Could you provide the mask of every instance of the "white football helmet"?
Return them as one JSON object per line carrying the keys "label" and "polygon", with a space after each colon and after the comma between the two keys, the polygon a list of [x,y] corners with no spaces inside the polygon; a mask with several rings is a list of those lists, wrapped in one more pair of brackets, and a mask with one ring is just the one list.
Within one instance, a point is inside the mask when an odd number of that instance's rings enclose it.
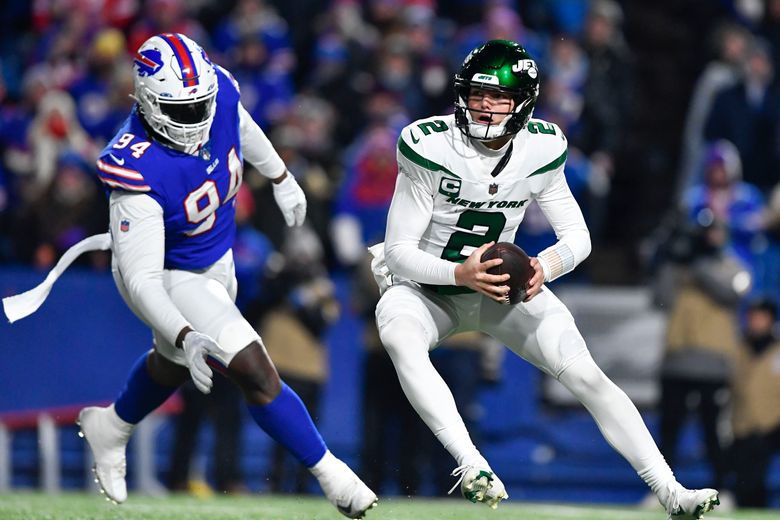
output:
{"label": "white football helmet", "polygon": [[140,46],[134,58],[134,96],[139,104],[140,111],[145,120],[154,130],[173,143],[186,148],[205,143],[208,139],[210,128],[216,112],[216,96],[218,89],[218,81],[215,68],[202,48],[186,36],[176,33],[163,33],[150,38]]}

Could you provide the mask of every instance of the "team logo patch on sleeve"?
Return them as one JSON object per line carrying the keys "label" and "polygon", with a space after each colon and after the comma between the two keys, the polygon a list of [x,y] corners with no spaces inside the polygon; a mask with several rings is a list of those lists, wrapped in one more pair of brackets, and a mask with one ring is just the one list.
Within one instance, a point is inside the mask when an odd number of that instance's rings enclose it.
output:
{"label": "team logo patch on sleeve", "polygon": [[123,232],[128,232],[130,228],[130,221],[127,219],[122,219],[120,222],[120,231]]}

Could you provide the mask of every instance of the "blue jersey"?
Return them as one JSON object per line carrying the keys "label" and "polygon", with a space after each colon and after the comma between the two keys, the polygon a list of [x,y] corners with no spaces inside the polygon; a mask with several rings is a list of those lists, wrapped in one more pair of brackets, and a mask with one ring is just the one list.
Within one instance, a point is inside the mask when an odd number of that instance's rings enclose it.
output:
{"label": "blue jersey", "polygon": [[232,247],[235,235],[235,197],[241,183],[243,164],[239,134],[238,89],[226,72],[217,67],[218,89],[216,100],[216,114],[212,124],[208,143],[195,155],[186,154],[160,143],[147,134],[136,107],[114,138],[102,152],[97,162],[99,178],[108,190],[120,190],[147,194],[157,201],[163,209],[165,232],[165,268],[189,270],[205,268],[217,261]]}

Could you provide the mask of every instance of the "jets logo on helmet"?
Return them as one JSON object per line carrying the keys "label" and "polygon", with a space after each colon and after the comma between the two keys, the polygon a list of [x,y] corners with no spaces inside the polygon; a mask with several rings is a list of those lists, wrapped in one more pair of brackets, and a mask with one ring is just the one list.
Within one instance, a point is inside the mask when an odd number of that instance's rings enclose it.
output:
{"label": "jets logo on helmet", "polygon": [[137,52],[134,61],[137,68],[137,74],[141,76],[148,76],[153,75],[159,71],[163,65],[160,52],[154,49],[148,49],[141,52]]}
{"label": "jets logo on helmet", "polygon": [[[531,116],[539,93],[539,74],[535,61],[522,46],[515,42],[507,40],[491,40],[471,51],[464,61],[459,73],[455,75],[455,114],[456,124],[465,135],[480,140],[491,140],[507,135],[514,135],[524,128]],[[486,124],[474,121],[468,108],[468,99],[472,88],[498,91],[511,97],[514,105],[512,111],[497,124]],[[506,113],[487,113],[491,115],[503,115]]]}
{"label": "jets logo on helmet", "polygon": [[473,81],[486,83],[490,84],[499,85],[499,81],[498,77],[492,75],[482,74],[474,74]]}
{"label": "jets logo on helmet", "polygon": [[177,33],[162,33],[148,39],[139,49],[135,57],[134,96],[138,103],[140,114],[153,130],[166,141],[187,150],[207,142],[216,109],[215,101],[218,88],[218,80],[215,68],[201,47],[185,36]]}
{"label": "jets logo on helmet", "polygon": [[538,71],[536,67],[535,61],[531,59],[520,59],[512,68],[513,72],[521,73],[524,72],[528,74],[532,78],[536,78],[538,74]]}

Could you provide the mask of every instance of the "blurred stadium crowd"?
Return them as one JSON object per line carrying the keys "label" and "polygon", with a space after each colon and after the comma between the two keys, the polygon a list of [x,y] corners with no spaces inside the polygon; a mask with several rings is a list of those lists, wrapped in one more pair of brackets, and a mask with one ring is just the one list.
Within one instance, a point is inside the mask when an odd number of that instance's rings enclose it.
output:
{"label": "blurred stadium crowd", "polygon": [[[502,38],[520,41],[538,61],[542,76],[541,95],[533,116],[559,124],[570,141],[566,177],[585,214],[594,240],[594,255],[571,278],[592,284],[639,283],[658,277],[665,262],[689,265],[696,254],[697,229],[717,225],[727,232],[722,245],[753,274],[749,296],[780,297],[780,85],[774,72],[780,67],[780,1],[703,0],[642,2],[638,0],[296,0],[37,0],[30,2],[3,2],[0,8],[0,262],[49,269],[67,248],[89,235],[106,231],[107,201],[94,175],[96,156],[133,107],[132,55],[150,35],[165,31],[183,32],[204,46],[212,60],[230,70],[241,85],[242,102],[269,137],[310,200],[307,226],[287,230],[264,180],[248,171],[243,179],[250,188],[239,196],[241,223],[236,248],[241,306],[256,322],[264,318],[263,337],[273,336],[285,316],[270,315],[276,289],[284,288],[288,314],[304,325],[303,350],[286,361],[282,352],[272,355],[287,379],[299,378],[299,394],[313,396],[307,406],[316,407],[317,386],[325,380],[326,370],[301,371],[300,359],[322,358],[316,344],[326,325],[338,317],[328,273],[352,272],[362,281],[366,245],[381,241],[396,175],[395,150],[399,129],[415,119],[453,110],[452,77],[469,50],[488,39]],[[516,241],[533,255],[556,239],[540,210],[530,207]],[[108,256],[99,252],[80,261],[93,269],[108,270]],[[372,290],[356,291],[370,322]],[[732,319],[745,302],[728,303]],[[276,254],[288,260],[281,267]]]}
{"label": "blurred stadium crowd", "polygon": [[[29,3],[3,3],[0,26],[0,262],[47,267],[72,243],[104,227],[105,201],[93,178],[94,159],[133,105],[131,57],[141,42],[158,31],[182,31],[202,43],[214,60],[232,71],[242,86],[242,101],[281,152],[307,191],[311,204],[310,224],[321,242],[328,267],[353,266],[362,256],[363,244],[379,239],[395,176],[394,147],[398,130],[412,119],[452,111],[452,75],[470,49],[488,38],[519,40],[541,64],[542,91],[534,116],[558,123],[571,141],[567,177],[586,214],[596,246],[589,270],[595,283],[641,282],[645,255],[640,243],[672,208],[690,213],[716,199],[718,217],[729,222],[738,251],[753,267],[758,288],[776,287],[778,196],[773,194],[780,155],[777,144],[779,100],[773,77],[780,8],[771,0],[758,11],[743,7],[757,2],[656,2],[652,7],[608,0],[488,1],[385,0],[184,2],[180,0],[42,0]],[[537,210],[530,210],[517,241],[533,253],[552,240],[551,230]],[[259,204],[252,221],[280,248],[283,226],[266,204]],[[727,164],[724,187],[709,186],[702,172],[706,160]],[[704,152],[709,142],[728,139],[737,150]],[[262,188],[250,174],[246,177],[252,188]],[[702,23],[686,26],[693,13]],[[658,20],[652,29],[642,19]]]}

